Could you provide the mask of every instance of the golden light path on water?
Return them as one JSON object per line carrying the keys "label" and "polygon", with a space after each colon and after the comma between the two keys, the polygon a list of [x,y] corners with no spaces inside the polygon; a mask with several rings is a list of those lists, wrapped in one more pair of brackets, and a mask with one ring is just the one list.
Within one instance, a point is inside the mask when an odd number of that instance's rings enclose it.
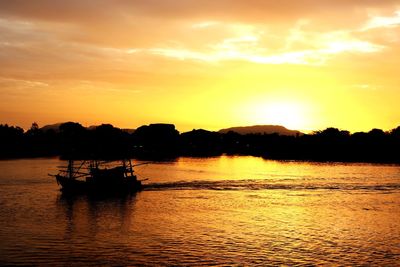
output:
{"label": "golden light path on water", "polygon": [[132,197],[123,198],[93,199],[85,197],[67,198],[60,196],[55,181],[47,177],[47,172],[54,173],[62,162],[57,159],[43,159],[0,161],[0,264],[110,265],[178,266],[197,265],[260,265],[374,265],[395,266],[400,259],[400,167],[393,165],[325,163],[289,162],[270,161],[251,157],[224,157],[213,158],[180,158],[175,161],[154,163],[137,167],[136,172],[141,179],[148,178],[145,190]]}

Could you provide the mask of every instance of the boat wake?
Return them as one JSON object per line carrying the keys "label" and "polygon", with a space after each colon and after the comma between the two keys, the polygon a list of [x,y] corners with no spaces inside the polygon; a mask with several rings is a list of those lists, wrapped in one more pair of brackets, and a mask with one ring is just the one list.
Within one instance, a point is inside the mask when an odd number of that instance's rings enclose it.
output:
{"label": "boat wake", "polygon": [[183,181],[159,183],[151,183],[143,185],[143,190],[148,191],[179,190],[328,190],[351,191],[377,191],[388,192],[400,190],[400,183],[370,184],[339,183],[284,183],[261,180],[219,180],[217,181]]}

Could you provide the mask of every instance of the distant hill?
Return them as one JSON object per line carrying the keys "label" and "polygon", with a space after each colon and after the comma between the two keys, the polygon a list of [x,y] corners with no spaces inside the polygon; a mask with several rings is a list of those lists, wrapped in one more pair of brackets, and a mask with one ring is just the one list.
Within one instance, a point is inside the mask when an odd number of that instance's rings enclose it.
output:
{"label": "distant hill", "polygon": [[49,125],[46,125],[40,128],[43,132],[45,132],[49,130],[54,130],[57,134],[59,131],[59,129],[60,125],[64,123],[63,121],[62,123],[58,123]]}
{"label": "distant hill", "polygon": [[255,125],[255,126],[233,127],[219,130],[219,133],[227,133],[230,131],[232,131],[243,135],[248,134],[272,134],[276,133],[280,135],[289,136],[303,135],[304,134],[299,131],[295,130],[290,130],[282,126],[276,125]]}
{"label": "distant hill", "polygon": [[[276,125],[254,125],[256,126],[233,127],[219,130],[218,133],[226,133],[232,131],[243,135],[248,134],[271,134],[276,133],[283,136],[289,136],[304,135],[300,131],[294,130],[290,130],[282,126]],[[66,122],[58,123],[46,125],[40,129],[45,132],[49,130],[54,130],[57,134],[59,131],[59,126]],[[135,129],[121,129],[121,130],[130,134],[136,131]],[[96,129],[99,125],[95,125],[87,127],[88,130],[92,130]]]}
{"label": "distant hill", "polygon": [[[67,123],[65,122],[60,122],[62,123],[58,123],[42,126],[44,127],[40,128],[43,132],[45,132],[49,130],[54,130],[57,134],[60,130],[59,129],[61,124]],[[130,134],[131,134],[136,131],[135,130],[135,129],[121,129],[121,130]],[[91,126],[85,128],[89,130],[94,130],[100,125],[95,125]]]}
{"label": "distant hill", "polygon": [[[131,134],[135,132],[136,130],[137,129],[122,128],[124,129],[120,129],[124,132]],[[96,128],[100,126],[101,125],[93,125],[86,128],[89,130],[95,130]],[[116,128],[118,128],[117,126]]]}

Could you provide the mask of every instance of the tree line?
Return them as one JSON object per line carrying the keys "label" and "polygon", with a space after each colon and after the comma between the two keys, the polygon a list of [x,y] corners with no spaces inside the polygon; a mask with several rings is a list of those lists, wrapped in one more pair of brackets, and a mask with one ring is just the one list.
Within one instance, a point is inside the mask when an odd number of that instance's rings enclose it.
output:
{"label": "tree line", "polygon": [[103,124],[93,128],[85,128],[81,124],[73,122],[62,123],[57,129],[42,130],[35,122],[27,132],[19,127],[0,124],[0,158],[46,157],[53,156],[78,159],[91,158],[98,158],[107,159],[129,157],[147,159],[169,159],[181,156],[206,157],[226,154],[231,155],[247,155],[258,156],[268,159],[355,162],[381,162],[400,163],[400,126],[388,132],[378,129],[374,129],[368,132],[361,132],[353,133],[335,128],[329,128],[309,134],[290,136],[285,136],[277,134],[250,134],[242,135],[235,132],[222,133],[209,131],[201,129],[183,133],[179,133],[172,124],[152,124],[140,127],[132,133],[107,124]]}

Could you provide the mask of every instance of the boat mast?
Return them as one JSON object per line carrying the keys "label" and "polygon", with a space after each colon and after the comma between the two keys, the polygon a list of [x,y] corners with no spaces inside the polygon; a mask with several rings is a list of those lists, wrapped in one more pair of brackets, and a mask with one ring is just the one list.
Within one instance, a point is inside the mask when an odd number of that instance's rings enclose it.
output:
{"label": "boat mast", "polygon": [[127,178],[128,176],[129,173],[131,177],[132,175],[133,177],[133,169],[132,164],[130,159],[123,159],[122,162],[123,167],[124,171],[124,174]]}
{"label": "boat mast", "polygon": [[73,160],[70,159],[68,163],[68,170],[69,178],[72,179],[73,179]]}
{"label": "boat mast", "polygon": [[131,176],[135,176],[133,174],[133,168],[132,163],[130,158],[129,160],[129,168]]}
{"label": "boat mast", "polygon": [[123,173],[124,177],[127,177],[127,169],[125,159],[122,159]]}

